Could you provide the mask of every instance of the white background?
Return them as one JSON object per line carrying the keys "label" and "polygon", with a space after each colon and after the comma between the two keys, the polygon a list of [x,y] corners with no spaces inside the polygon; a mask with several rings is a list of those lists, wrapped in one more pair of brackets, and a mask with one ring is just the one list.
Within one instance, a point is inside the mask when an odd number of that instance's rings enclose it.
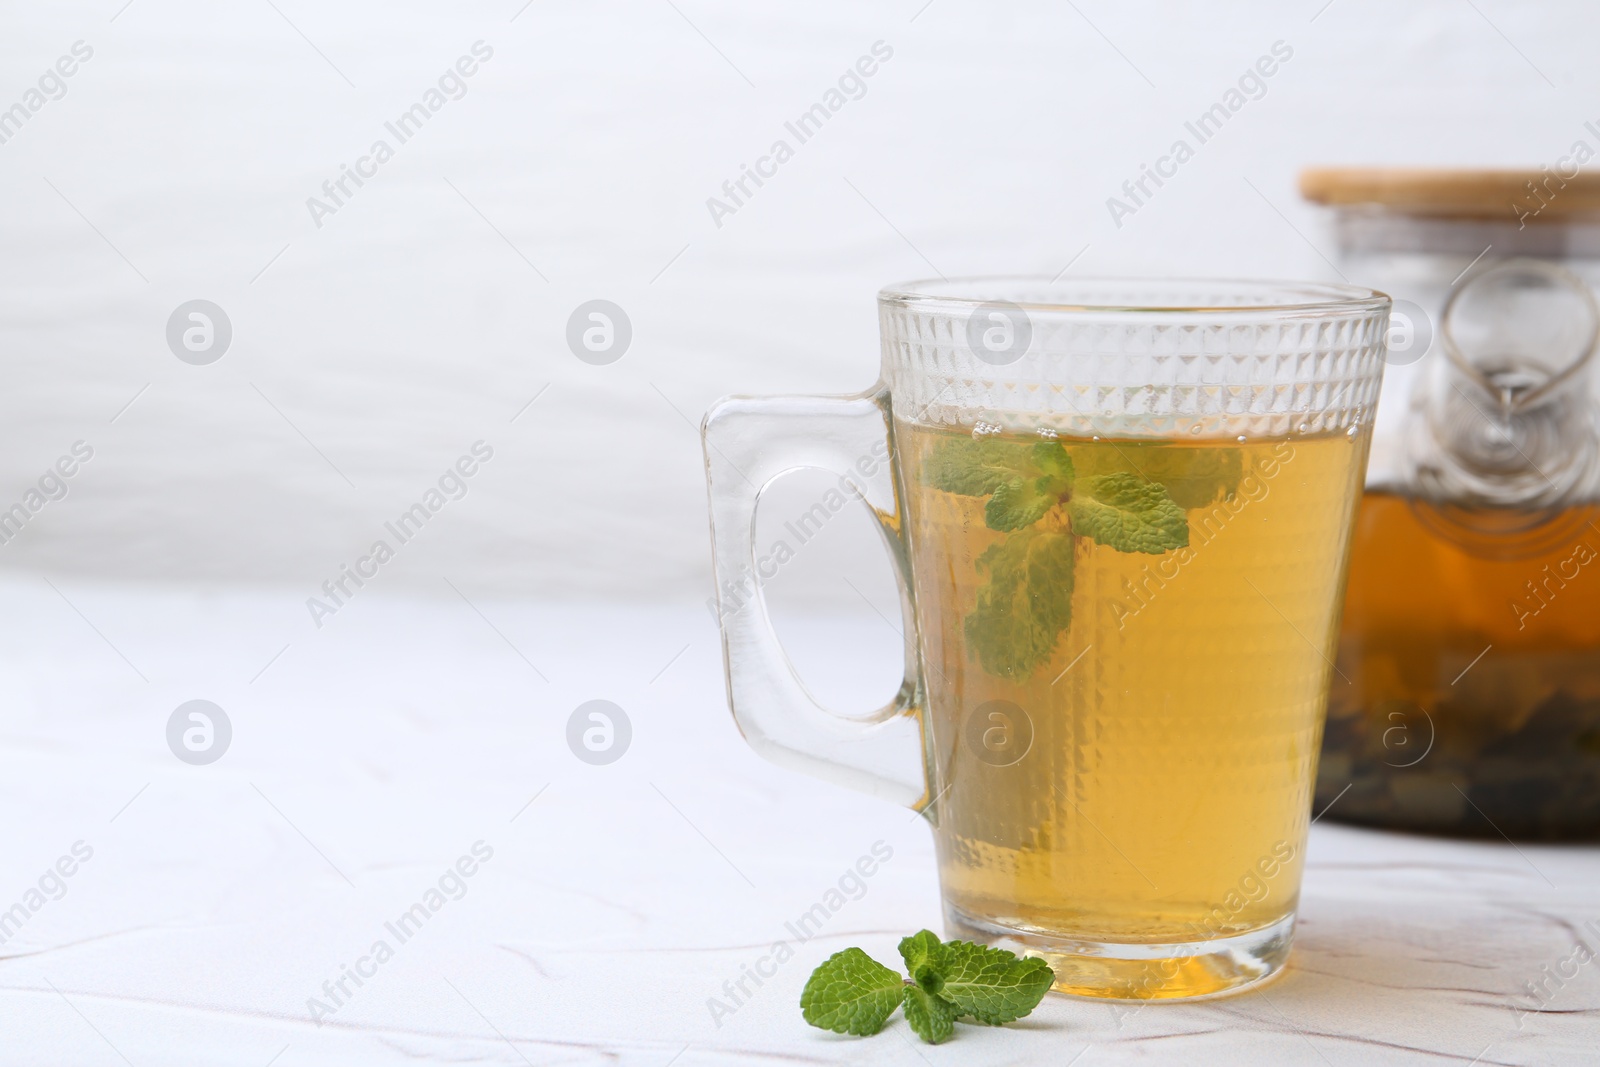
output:
{"label": "white background", "polygon": [[[937,272],[1205,273],[1337,279],[1322,218],[1298,201],[1294,175],[1307,163],[1535,165],[1562,157],[1599,111],[1594,8],[1475,0],[1183,5],[656,0],[611,4],[137,0],[0,4],[0,111],[81,40],[95,55],[0,151],[0,511],[81,439],[95,456],[0,554],[0,910],[80,838],[96,857],[0,951],[0,1058],[8,1064],[624,1063],[652,1067],[751,1062],[1132,1063],[1149,1052],[1184,1062],[1582,1062],[1594,1045],[1594,968],[1525,1026],[1513,1013],[1524,984],[1570,953],[1572,931],[1593,916],[1594,850],[1432,842],[1320,823],[1314,831],[1292,972],[1261,996],[1116,1016],[1103,1005],[1052,998],[1026,1023],[923,1051],[892,1033],[859,1045],[804,1027],[793,1007],[809,968],[849,943],[890,961],[901,934],[941,923],[931,841],[911,814],[762,763],[728,720],[712,617],[698,417],[720,394],[855,392],[875,379],[878,287]],[[832,706],[861,706],[894,690],[900,645],[887,569],[862,512],[836,516],[771,585],[805,679]],[[335,1019],[316,1028],[307,1001],[477,838],[498,850],[479,882]],[[895,846],[895,862],[733,1022],[718,1026],[705,1004],[879,838]],[[495,458],[320,631],[304,604],[480,438]],[[1116,228],[1105,204],[1280,39],[1294,56],[1149,204]],[[316,227],[305,204],[480,39],[495,55],[339,212]],[[881,39],[894,56],[737,214],[716,226],[705,204]],[[196,297],[219,303],[233,322],[233,346],[209,367],[179,362],[164,339],[170,313]],[[609,367],[581,363],[564,341],[573,308],[600,297],[627,309],[633,346]],[[568,716],[590,699],[614,700],[632,720],[632,748],[600,768],[568,751]],[[179,762],[165,735],[175,707],[201,697],[226,709],[233,743],[206,767]],[[828,481],[796,475],[766,517],[773,537]]]}
{"label": "white background", "polygon": [[[0,40],[0,108],[81,39],[95,55],[0,151],[0,507],[9,505],[78,438],[96,451],[69,491],[0,552],[0,564],[54,573],[197,583],[270,582],[311,595],[477,439],[491,443],[496,459],[378,579],[387,588],[451,596],[441,577],[483,595],[703,599],[710,590],[697,420],[719,394],[857,391],[876,376],[875,292],[883,283],[940,272],[1203,273],[1336,279],[1324,219],[1297,198],[1295,173],[1311,163],[1534,165],[1559,158],[1599,112],[1592,54],[1600,13],[1585,5],[1466,1],[1128,5],[965,2],[739,4],[716,0],[423,4],[107,0],[100,3],[7,4]],[[495,56],[338,214],[315,226],[305,203],[480,38]],[[1120,230],[1105,203],[1281,39],[1294,58]],[[705,203],[881,39],[894,58],[735,215],[716,226]],[[163,341],[168,314],[193,297],[217,301],[234,323],[231,351],[207,368],[179,363]],[[592,297],[618,302],[634,323],[632,348],[612,366],[584,365],[564,343],[568,314]],[[801,597],[852,599],[833,573],[848,558],[885,582],[861,516],[850,514],[793,573],[819,567],[826,580],[779,579]]]}

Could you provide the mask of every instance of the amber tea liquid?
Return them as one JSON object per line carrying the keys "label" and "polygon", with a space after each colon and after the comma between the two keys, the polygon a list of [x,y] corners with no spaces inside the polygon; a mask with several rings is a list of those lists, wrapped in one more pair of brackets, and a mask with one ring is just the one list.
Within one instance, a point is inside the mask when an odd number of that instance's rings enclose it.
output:
{"label": "amber tea liquid", "polygon": [[[933,489],[923,471],[941,440],[965,432],[898,423],[910,548],[932,741],[931,808],[951,931],[1043,954],[1056,967],[1060,991],[1139,997],[1191,996],[1225,990],[1258,976],[1233,970],[1227,939],[1281,937],[1284,953],[1298,892],[1353,516],[1368,445],[1367,433],[1245,441],[1061,440],[1078,473],[1123,471],[1164,482],[1188,519],[1189,545],[1157,554],[1114,550],[1085,537],[1074,538],[1071,588],[1029,588],[1029,596],[1068,598],[1071,620],[1046,661],[1022,678],[984,670],[965,626],[984,581],[978,558],[1006,534],[986,527],[983,499]],[[1044,515],[1042,527],[1071,532],[1063,507]],[[1020,434],[1004,438],[1026,445],[1042,438]]]}
{"label": "amber tea liquid", "polygon": [[[1408,829],[1494,837],[1593,839],[1600,836],[1600,576],[1600,505],[1576,505],[1550,516],[1505,509],[1453,515],[1402,494],[1369,491],[1360,505],[1338,662],[1342,675],[1332,683],[1327,737],[1318,787],[1319,803],[1339,798],[1329,817]],[[1500,536],[1468,535],[1466,531],[1500,530]]]}

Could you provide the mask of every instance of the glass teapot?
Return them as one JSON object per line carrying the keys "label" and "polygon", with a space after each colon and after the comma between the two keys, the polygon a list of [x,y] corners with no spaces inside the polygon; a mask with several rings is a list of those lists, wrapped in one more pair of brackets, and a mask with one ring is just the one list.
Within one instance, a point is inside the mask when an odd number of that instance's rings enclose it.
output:
{"label": "glass teapot", "polygon": [[1537,175],[1471,172],[1309,171],[1301,179],[1307,198],[1333,204],[1344,272],[1398,297],[1391,332],[1391,364],[1351,557],[1347,596],[1317,788],[1317,809],[1348,821],[1436,832],[1546,839],[1600,837],[1600,404],[1595,385],[1600,314],[1592,289],[1600,263],[1600,224],[1593,182],[1551,199],[1535,221],[1510,193],[1531,197]]}

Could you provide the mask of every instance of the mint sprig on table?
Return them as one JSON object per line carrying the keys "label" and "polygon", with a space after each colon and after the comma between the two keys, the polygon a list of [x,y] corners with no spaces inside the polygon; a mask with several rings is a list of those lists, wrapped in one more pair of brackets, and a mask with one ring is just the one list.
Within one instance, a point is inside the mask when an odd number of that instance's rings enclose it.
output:
{"label": "mint sprig on table", "polygon": [[898,1007],[903,1007],[908,1024],[925,1041],[936,1044],[951,1038],[956,1020],[967,1020],[986,1025],[1001,1025],[1030,1014],[1050,988],[1055,976],[1047,962],[1037,958],[1021,958],[1008,951],[959,940],[943,942],[931,931],[923,930],[900,941],[899,949],[911,979],[876,961],[859,948],[848,948],[830,957],[813,972],[801,995],[801,1008],[807,1023],[836,1033],[866,1036],[880,1032]]}
{"label": "mint sprig on table", "polygon": [[1158,554],[1189,546],[1189,528],[1185,508],[1203,506],[1238,485],[1243,459],[1237,450],[1221,449],[1206,453],[1169,447],[1103,444],[1085,452],[1102,469],[1080,470],[1057,439],[1034,443],[971,437],[940,440],[928,458],[922,479],[934,488],[958,495],[989,498],[984,509],[985,526],[1008,535],[987,548],[974,563],[986,580],[964,625],[968,644],[986,672],[1021,682],[1054,654],[1058,637],[1070,627],[1077,539],[1084,538],[1118,551]]}

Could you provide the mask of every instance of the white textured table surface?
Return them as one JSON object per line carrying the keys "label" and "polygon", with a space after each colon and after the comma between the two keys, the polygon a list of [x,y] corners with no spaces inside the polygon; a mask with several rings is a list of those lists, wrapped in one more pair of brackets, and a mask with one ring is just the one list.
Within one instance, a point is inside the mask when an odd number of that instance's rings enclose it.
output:
{"label": "white textured table surface", "polygon": [[[488,599],[404,601],[369,592],[320,632],[308,625],[303,601],[289,595],[149,592],[14,576],[4,582],[3,827],[0,910],[21,902],[25,917],[0,946],[0,1061],[9,1064],[244,1065],[458,1062],[511,1064],[930,1063],[1594,1063],[1600,1038],[1600,966],[1573,954],[1586,922],[1600,923],[1600,849],[1450,843],[1318,824],[1311,841],[1298,942],[1288,975],[1262,992],[1209,1003],[1123,1009],[1053,996],[1023,1024],[996,1030],[965,1028],[946,1046],[915,1046],[901,1021],[874,1039],[840,1039],[802,1024],[797,993],[816,962],[851,943],[891,962],[899,935],[939,921],[930,835],[912,815],[769,766],[746,749],[726,712],[710,618],[699,610],[535,607]],[[878,841],[894,854],[766,984],[723,1019],[707,1005],[754,963]],[[227,754],[209,766],[186,766],[167,749],[164,730],[174,707],[197,697],[224,707],[234,730]],[[564,724],[578,703],[612,699],[631,717],[633,743],[617,763],[589,767],[567,750]],[[879,619],[792,626],[801,651],[875,649]],[[476,844],[493,855],[460,881],[447,878],[439,907],[403,944],[387,929]],[[335,1006],[323,989],[382,940],[394,950]],[[1546,1012],[1519,1017],[1528,981],[1545,981]],[[77,845],[93,854],[60,880],[45,874]],[[336,1009],[317,1026],[307,1004],[315,996]],[[838,681],[860,665],[836,660]]]}

